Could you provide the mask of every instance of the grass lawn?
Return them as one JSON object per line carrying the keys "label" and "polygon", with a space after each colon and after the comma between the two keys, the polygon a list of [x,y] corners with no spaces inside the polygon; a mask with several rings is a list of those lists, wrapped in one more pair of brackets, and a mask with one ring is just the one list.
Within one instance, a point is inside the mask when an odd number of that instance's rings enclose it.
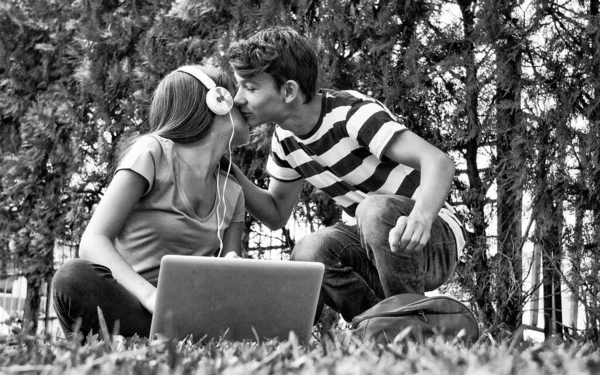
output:
{"label": "grass lawn", "polygon": [[470,374],[475,375],[498,374],[600,374],[600,354],[593,346],[575,343],[539,343],[510,341],[496,342],[485,333],[475,345],[466,346],[459,343],[445,342],[439,337],[420,344],[397,337],[395,341],[387,345],[363,343],[347,331],[338,329],[322,335],[317,331],[307,346],[301,346],[293,335],[287,340],[270,340],[259,343],[253,342],[212,341],[202,344],[191,338],[177,342],[160,339],[150,340],[134,337],[127,340],[118,336],[106,341],[90,336],[84,346],[76,339],[58,339],[17,335],[0,337],[0,374],[179,374],[373,374]]}

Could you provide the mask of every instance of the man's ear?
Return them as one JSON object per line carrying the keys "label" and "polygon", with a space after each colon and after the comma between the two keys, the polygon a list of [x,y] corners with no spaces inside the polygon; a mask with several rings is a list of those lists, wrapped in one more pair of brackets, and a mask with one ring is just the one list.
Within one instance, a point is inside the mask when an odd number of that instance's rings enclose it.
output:
{"label": "man's ear", "polygon": [[290,103],[296,99],[301,93],[299,83],[294,80],[288,80],[283,84],[282,89],[286,103]]}

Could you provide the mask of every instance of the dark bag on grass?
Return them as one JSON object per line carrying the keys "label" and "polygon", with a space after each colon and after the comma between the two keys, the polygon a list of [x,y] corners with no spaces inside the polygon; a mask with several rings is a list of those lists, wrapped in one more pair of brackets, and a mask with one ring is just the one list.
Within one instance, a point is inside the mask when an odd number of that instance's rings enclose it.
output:
{"label": "dark bag on grass", "polygon": [[447,340],[454,340],[460,332],[459,338],[467,342],[475,342],[479,336],[479,327],[474,315],[467,306],[453,298],[446,296],[436,296],[428,297],[416,294],[401,294],[385,299],[353,319],[351,329],[364,340],[373,340],[380,343],[391,343],[397,335],[409,327],[411,328],[406,337],[422,342],[431,337],[442,335]]}

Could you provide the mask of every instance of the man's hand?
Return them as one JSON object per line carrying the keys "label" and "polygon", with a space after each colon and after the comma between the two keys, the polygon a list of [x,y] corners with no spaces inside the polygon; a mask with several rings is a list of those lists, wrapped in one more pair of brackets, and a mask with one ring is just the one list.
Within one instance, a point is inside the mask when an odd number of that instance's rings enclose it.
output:
{"label": "man's hand", "polygon": [[226,253],[224,257],[225,258],[240,258],[240,256],[236,253],[233,251],[229,251],[231,252]]}
{"label": "man's hand", "polygon": [[407,216],[402,216],[398,218],[396,225],[389,233],[389,241],[392,253],[402,250],[413,251],[421,251],[430,238],[431,224],[424,220],[420,220]]}

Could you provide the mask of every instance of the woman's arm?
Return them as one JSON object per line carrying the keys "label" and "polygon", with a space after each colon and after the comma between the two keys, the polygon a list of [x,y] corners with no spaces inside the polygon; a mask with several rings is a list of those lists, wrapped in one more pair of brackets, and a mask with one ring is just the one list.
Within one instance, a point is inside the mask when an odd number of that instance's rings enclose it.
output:
{"label": "woman's arm", "polygon": [[228,228],[224,231],[223,242],[223,249],[220,256],[232,257],[236,257],[233,253],[237,255],[237,257],[241,257],[241,239],[243,231],[244,222],[235,222],[230,224]]}
{"label": "woman's arm", "polygon": [[148,183],[141,175],[129,170],[120,170],[115,175],[94,213],[82,237],[79,250],[80,257],[105,266],[111,270],[114,278],[139,300],[148,311],[153,312],[156,293],[156,288],[136,272],[125,260],[114,246],[114,240],[123,228],[136,203],[148,187]]}

